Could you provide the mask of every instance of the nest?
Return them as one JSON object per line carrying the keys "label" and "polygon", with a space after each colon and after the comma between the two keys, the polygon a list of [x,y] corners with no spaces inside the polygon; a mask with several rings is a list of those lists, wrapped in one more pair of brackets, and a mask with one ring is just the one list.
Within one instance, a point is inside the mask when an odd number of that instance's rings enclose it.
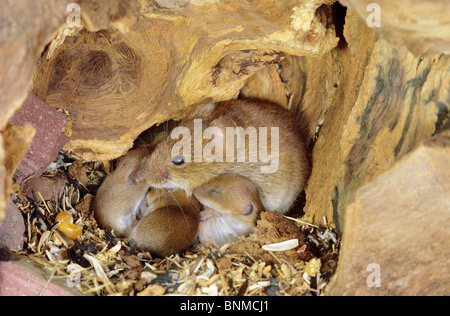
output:
{"label": "nest", "polygon": [[[206,247],[200,244],[194,245],[189,251],[164,258],[159,258],[128,245],[126,240],[117,238],[110,232],[103,230],[96,222],[90,208],[96,192],[106,174],[104,164],[72,161],[61,155],[50,171],[46,172],[45,177],[63,176],[66,180],[61,195],[53,201],[46,201],[39,192],[40,199],[32,199],[18,189],[14,196],[15,202],[23,214],[26,226],[24,251],[19,254],[29,257],[49,271],[49,279],[65,278],[68,286],[77,288],[84,295],[221,295],[230,296],[239,295],[252,296],[275,295],[322,295],[327,284],[337,267],[339,243],[336,233],[326,223],[321,227],[311,224],[311,219],[287,217],[267,212],[262,213],[255,232],[251,235],[220,248]],[[58,229],[60,222],[55,221],[56,215],[62,211],[69,212],[73,215],[73,223],[82,227],[82,231],[74,241]]]}

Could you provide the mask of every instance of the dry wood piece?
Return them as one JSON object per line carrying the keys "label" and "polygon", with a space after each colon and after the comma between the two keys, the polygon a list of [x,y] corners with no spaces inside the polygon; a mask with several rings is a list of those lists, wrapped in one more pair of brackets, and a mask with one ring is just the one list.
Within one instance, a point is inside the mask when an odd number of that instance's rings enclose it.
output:
{"label": "dry wood piece", "polygon": [[[10,200],[10,195],[13,191],[13,176],[16,171],[19,164],[28,150],[32,140],[37,130],[31,125],[16,126],[12,124],[8,124],[6,130],[2,133],[5,153],[4,166],[0,167],[0,173],[4,173],[4,177],[5,181],[0,186],[4,185],[3,191],[3,195],[0,199],[0,205],[2,205]],[[2,221],[2,212],[0,207],[0,226]],[[0,153],[3,153],[3,148],[0,148]]]}
{"label": "dry wood piece", "polygon": [[33,92],[48,104],[68,111],[73,123],[73,134],[65,149],[75,157],[91,160],[108,160],[120,156],[126,152],[140,133],[157,123],[182,117],[188,107],[210,97],[218,101],[231,99],[238,95],[243,82],[257,70],[280,61],[287,55],[322,55],[337,45],[334,26],[330,21],[329,11],[322,4],[331,4],[332,0],[270,1],[231,0],[225,3],[220,1],[170,2],[140,1],[139,20],[126,35],[113,27],[94,33],[83,30],[58,42],[52,51],[42,56],[33,83]]}
{"label": "dry wood piece", "polygon": [[76,179],[82,186],[87,187],[88,183],[89,183],[89,179],[87,175],[87,171],[90,167],[86,165],[84,165],[79,161],[75,161],[68,169],[69,174],[72,179]]}
{"label": "dry wood piece", "polygon": [[423,0],[401,0],[395,1],[383,0],[379,0],[375,2],[371,0],[344,0],[343,2],[358,13],[364,21],[369,21],[370,24],[376,26],[372,29],[386,39],[391,42],[398,45],[404,45],[412,52],[418,56],[440,53],[450,52],[450,21],[448,18],[448,9],[449,4],[447,0],[421,1]]}
{"label": "dry wood piece", "polygon": [[303,64],[306,77],[310,78],[306,83],[304,96],[299,108],[307,117],[320,118],[318,134],[313,151],[313,167],[306,194],[306,206],[305,211],[308,216],[315,215],[315,221],[320,223],[324,215],[330,223],[334,221],[338,228],[342,232],[346,206],[353,201],[357,189],[374,179],[392,166],[419,143],[422,139],[440,131],[449,120],[450,104],[450,56],[440,55],[424,58],[414,57],[406,48],[394,46],[383,40],[378,40],[369,28],[353,13],[347,13],[341,48],[330,53],[321,59],[305,57]]}
{"label": "dry wood piece", "polygon": [[[46,44],[52,40],[59,26],[63,23],[68,1],[52,0],[45,0],[36,2],[31,5],[30,1],[24,0],[7,0],[2,2],[2,8],[0,12],[0,102],[0,131],[3,132],[15,110],[19,108],[27,97],[27,90],[34,71],[36,62]],[[4,216],[10,191],[6,182],[10,180],[10,175],[5,173],[3,166],[4,145],[1,141],[0,156],[0,176],[0,223]]]}
{"label": "dry wood piece", "polygon": [[403,159],[393,168],[359,190],[355,202],[348,207],[346,214],[342,250],[340,258],[337,284],[334,288],[335,294],[356,295],[450,295],[450,285],[447,278],[450,273],[450,233],[448,229],[450,220],[450,131],[424,141],[416,150]]}
{"label": "dry wood piece", "polygon": [[8,172],[8,178],[12,181],[13,176],[26,153],[27,153],[34,137],[36,133],[36,128],[31,125],[19,125],[9,124],[3,134],[5,144],[6,156],[5,166]]}
{"label": "dry wood piece", "polygon": [[64,21],[66,13],[66,5],[69,1],[49,0],[40,1],[30,5],[30,1],[24,0],[6,0],[2,2],[2,9],[0,12],[1,27],[0,38],[0,104],[2,104],[0,111],[0,130],[3,131],[9,119],[16,109],[20,107],[27,96],[27,91],[35,66],[37,60],[46,44],[52,40],[57,30]]}

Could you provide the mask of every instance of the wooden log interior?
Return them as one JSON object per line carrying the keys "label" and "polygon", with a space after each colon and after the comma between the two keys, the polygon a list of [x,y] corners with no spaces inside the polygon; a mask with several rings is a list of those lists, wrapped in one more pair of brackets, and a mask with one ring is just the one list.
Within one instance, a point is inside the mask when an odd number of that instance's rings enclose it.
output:
{"label": "wooden log interior", "polygon": [[[298,115],[307,135],[313,166],[306,193],[305,215],[312,216],[317,224],[332,223],[343,236],[343,252],[335,282],[330,288],[330,294],[449,294],[448,286],[438,277],[448,272],[449,260],[448,253],[435,246],[426,253],[440,262],[417,257],[422,239],[430,243],[436,238],[448,249],[448,235],[442,229],[441,223],[448,223],[448,131],[450,127],[450,30],[445,0],[424,2],[419,0],[377,1],[381,8],[381,27],[368,27],[367,22],[369,0],[340,0],[347,8],[330,0],[231,0],[227,1],[205,0],[80,0],[81,25],[73,26],[67,18],[69,1],[51,0],[33,1],[5,1],[0,13],[0,223],[9,202],[12,175],[33,136],[32,128],[7,126],[9,120],[30,91],[46,103],[68,113],[72,136],[63,151],[73,158],[88,161],[115,159],[127,152],[141,133],[154,125],[183,117],[189,108],[209,97],[219,101],[242,97],[255,97],[275,101]],[[385,292],[368,290],[365,283],[367,263],[378,260],[393,278],[384,280]],[[429,234],[420,226],[422,215],[427,212],[432,216],[425,221]],[[412,248],[407,250],[399,235],[408,239]],[[402,269],[413,271],[410,276],[403,276]],[[421,193],[427,195],[422,200],[414,199]],[[407,260],[409,267],[402,266],[401,258]],[[370,257],[367,248],[379,257]],[[420,268],[411,266],[419,260]]]}
{"label": "wooden log interior", "polygon": [[[299,112],[306,122],[310,142],[315,144],[312,155],[313,168],[306,194],[306,215],[314,215],[317,223],[322,224],[324,216],[328,223],[334,222],[341,232],[346,208],[355,196],[356,190],[390,168],[424,138],[441,131],[449,121],[450,99],[450,57],[441,53],[431,57],[416,57],[405,48],[393,45],[382,39],[378,39],[371,29],[353,12],[348,12],[339,46],[322,57],[298,57],[290,56],[280,63],[281,70],[278,76],[273,75],[277,70],[263,70],[248,80],[242,91],[244,95],[277,100],[281,104],[288,106],[295,112]],[[287,72],[291,64],[296,71]],[[290,103],[286,93],[294,98]],[[278,93],[273,92],[276,86]],[[268,84],[275,79],[274,84]]]}
{"label": "wooden log interior", "polygon": [[274,5],[273,1],[260,1],[256,2],[235,0],[227,2],[201,1],[190,3],[141,1],[140,8],[141,20],[124,35],[114,27],[94,33],[82,30],[75,35],[66,37],[57,48],[42,56],[33,83],[32,91],[47,104],[67,110],[73,122],[71,142],[64,148],[74,156],[86,160],[113,159],[125,153],[139,134],[155,124],[182,117],[188,107],[209,97],[217,101],[230,99],[238,96],[242,83],[256,71],[268,65],[279,62],[287,55],[321,55],[336,47],[337,40],[327,7],[321,7],[323,0],[279,1]]}
{"label": "wooden log interior", "polygon": [[[450,107],[450,56],[439,54],[432,57],[415,57],[406,49],[369,36],[362,41],[358,36],[363,32],[370,32],[366,25],[349,12],[344,32],[348,45],[347,52],[342,53],[341,61],[332,64],[340,64],[338,82],[328,82],[328,86],[338,84],[338,90],[330,104],[313,151],[313,170],[307,192],[306,214],[315,214],[317,221],[321,221],[323,216],[333,220],[341,231],[346,207],[353,199],[356,190],[366,183],[372,181],[382,172],[393,166],[397,160],[414,148],[423,138],[438,133],[447,120]],[[302,104],[308,104],[306,99]]]}

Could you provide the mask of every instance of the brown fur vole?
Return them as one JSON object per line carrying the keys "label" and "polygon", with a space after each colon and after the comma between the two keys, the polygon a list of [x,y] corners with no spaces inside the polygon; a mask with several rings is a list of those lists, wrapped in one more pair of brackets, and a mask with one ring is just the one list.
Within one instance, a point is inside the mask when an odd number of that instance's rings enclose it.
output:
{"label": "brown fur vole", "polygon": [[200,220],[198,236],[200,242],[205,243],[211,242],[219,246],[232,242],[242,236],[247,236],[254,231],[258,217],[263,208],[257,189],[249,180],[241,176],[230,174],[224,174],[210,181],[203,186],[194,190],[195,197],[202,203],[205,208],[200,214]]}
{"label": "brown fur vole", "polygon": [[196,240],[200,216],[201,204],[193,197],[187,197],[184,191],[178,190],[171,192],[167,190],[150,189],[147,195],[147,199],[146,204],[150,205],[149,209],[141,208],[140,219],[134,223],[129,239],[131,244],[135,244],[139,248],[162,257],[167,256],[175,252],[180,252],[189,248]]}
{"label": "brown fur vole", "polygon": [[180,190],[171,191],[166,189],[154,189],[143,183],[135,185],[129,183],[129,176],[138,169],[142,159],[153,150],[154,144],[131,150],[120,159],[118,167],[105,179],[98,191],[94,203],[94,214],[99,225],[108,230],[114,230],[115,235],[119,237],[128,237],[140,248],[151,252],[159,256],[169,255],[175,251],[183,251],[193,244],[196,238],[199,223],[201,204],[193,197],[187,197],[184,191]]}
{"label": "brown fur vole", "polygon": [[151,147],[143,147],[131,150],[124,156],[120,159],[118,167],[106,178],[100,187],[95,198],[93,208],[95,217],[100,226],[109,230],[113,230],[116,236],[121,237],[125,237],[129,235],[131,231],[131,227],[136,218],[140,206],[145,197],[150,186],[145,183],[134,185],[129,184],[129,176],[138,169],[144,156],[151,151]]}
{"label": "brown fur vole", "polygon": [[[180,139],[168,137],[157,145],[155,149],[149,157],[143,161],[141,168],[129,178],[138,185],[144,183],[155,188],[184,189],[189,195],[195,190],[221,174],[230,173],[247,177],[257,188],[262,202],[266,210],[280,213],[287,213],[300,193],[305,188],[310,169],[310,163],[306,152],[305,143],[297,121],[293,113],[275,104],[268,102],[256,100],[235,100],[215,104],[211,103],[196,109],[179,125],[184,129],[173,130],[184,133],[183,139],[187,132],[193,136],[189,139],[190,148],[180,150]],[[220,150],[220,144],[224,150],[235,137],[226,137],[228,128],[240,127],[245,131],[258,131],[257,137],[246,141],[245,162],[239,162],[235,159],[231,162],[227,162],[229,156],[233,151]],[[267,173],[268,161],[264,161],[264,152],[273,154],[275,170]],[[217,158],[223,157],[223,162],[217,161],[205,161],[205,152],[212,154]],[[207,128],[213,128],[214,135],[203,135]],[[196,118],[201,119],[201,134],[199,134],[199,122]],[[266,138],[263,132],[265,127],[267,132]],[[241,134],[241,139],[246,139],[245,135]],[[234,157],[238,156],[235,148]],[[212,136],[206,140],[204,136]],[[262,147],[266,142],[267,148]],[[200,162],[198,157],[200,151]]]}

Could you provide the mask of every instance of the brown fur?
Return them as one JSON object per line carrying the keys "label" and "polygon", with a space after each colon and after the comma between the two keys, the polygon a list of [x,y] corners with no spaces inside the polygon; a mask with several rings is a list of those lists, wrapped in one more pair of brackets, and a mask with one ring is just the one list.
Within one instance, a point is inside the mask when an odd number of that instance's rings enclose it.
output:
{"label": "brown fur", "polygon": [[202,213],[199,228],[199,238],[201,242],[211,242],[220,246],[233,241],[239,237],[248,235],[253,232],[260,213],[264,208],[260,199],[257,188],[247,179],[241,176],[230,174],[223,174],[207,183],[203,186],[194,190],[194,195],[206,208]]}
{"label": "brown fur", "polygon": [[151,149],[147,147],[142,147],[128,152],[120,161],[117,169],[105,179],[98,191],[95,199],[93,208],[95,217],[100,226],[109,230],[114,230],[115,236],[128,236],[140,205],[145,196],[148,189],[149,185],[142,183],[135,185],[130,185],[128,179],[131,173],[138,169],[144,156],[149,153]]}
{"label": "brown fur", "polygon": [[147,183],[139,183],[135,185],[130,184],[130,176],[142,164],[141,160],[153,150],[153,144],[129,151],[120,161],[115,171],[108,176],[102,184],[98,192],[93,205],[94,215],[99,225],[108,230],[114,230],[116,236],[127,237],[134,240],[139,248],[150,251],[160,256],[170,255],[173,251],[183,251],[195,242],[197,234],[201,205],[195,198],[186,196],[185,192],[180,190],[170,192],[169,190],[149,188]]}
{"label": "brown fur", "polygon": [[139,248],[145,250],[162,257],[168,256],[174,252],[180,252],[187,249],[195,242],[200,218],[200,213],[201,205],[195,198],[186,196],[185,192],[181,190],[177,190],[173,192],[169,192],[165,190],[150,190],[146,197],[150,200],[147,203],[152,206],[153,210],[143,216],[141,220],[135,223],[130,235],[130,240],[133,240]]}
{"label": "brown fur", "polygon": [[[168,137],[157,145],[154,151],[144,162],[137,174],[137,178],[153,187],[162,188],[176,188],[183,189],[189,194],[209,181],[223,173],[230,173],[240,175],[249,179],[257,188],[264,206],[266,210],[281,213],[287,213],[300,193],[305,188],[310,169],[310,163],[306,152],[305,143],[294,115],[289,111],[275,104],[257,100],[236,100],[218,103],[214,106],[209,105],[192,113],[180,125],[189,128],[192,136],[194,127],[193,120],[197,118],[203,118],[203,132],[207,126],[215,126],[223,128],[227,126],[234,127],[238,126],[246,129],[250,127],[268,127],[270,136],[270,127],[279,127],[279,170],[274,173],[261,173],[260,168],[268,163],[256,162],[249,162],[247,145],[247,157],[246,162],[194,162],[194,150],[191,150],[192,162],[188,162],[181,166],[173,165],[171,154],[172,148],[179,140]],[[203,140],[203,148],[207,143],[211,140]],[[270,153],[270,143],[268,143]]]}

